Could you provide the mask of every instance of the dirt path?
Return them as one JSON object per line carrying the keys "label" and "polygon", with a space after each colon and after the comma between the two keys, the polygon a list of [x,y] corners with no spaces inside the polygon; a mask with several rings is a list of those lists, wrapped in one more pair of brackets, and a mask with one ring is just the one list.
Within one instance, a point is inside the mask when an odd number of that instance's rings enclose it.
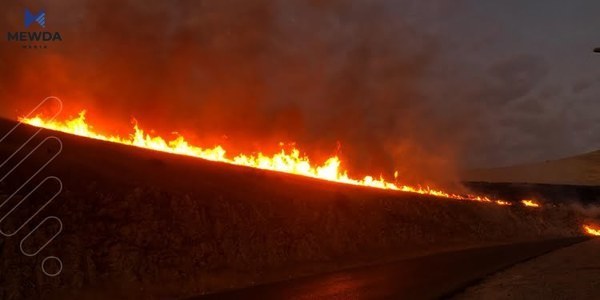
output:
{"label": "dirt path", "polygon": [[480,284],[467,289],[463,294],[459,295],[454,299],[600,299],[600,239],[595,239],[567,247],[510,268],[490,277]]}

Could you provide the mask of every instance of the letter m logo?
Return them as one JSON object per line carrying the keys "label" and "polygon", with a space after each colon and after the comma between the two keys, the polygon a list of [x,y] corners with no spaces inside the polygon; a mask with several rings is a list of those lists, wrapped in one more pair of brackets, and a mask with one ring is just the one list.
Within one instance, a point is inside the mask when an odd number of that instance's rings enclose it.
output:
{"label": "letter m logo", "polygon": [[28,27],[35,22],[39,24],[42,28],[45,28],[46,17],[44,9],[40,11],[36,14],[32,14],[31,10],[25,9],[25,18],[24,22],[25,28],[29,28]]}

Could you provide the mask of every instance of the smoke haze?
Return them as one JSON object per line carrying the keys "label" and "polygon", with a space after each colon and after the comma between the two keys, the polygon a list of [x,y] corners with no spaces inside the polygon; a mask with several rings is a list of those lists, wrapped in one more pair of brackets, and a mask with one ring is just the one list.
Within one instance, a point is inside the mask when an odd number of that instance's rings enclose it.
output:
{"label": "smoke haze", "polygon": [[[543,111],[543,93],[552,94],[553,85],[542,84],[551,72],[547,59],[527,52],[507,52],[485,63],[485,55],[471,59],[455,55],[461,51],[479,52],[485,44],[500,41],[506,35],[502,26],[492,26],[466,38],[469,42],[457,44],[459,34],[449,34],[445,27],[460,28],[465,24],[456,21],[470,11],[469,1],[415,3],[408,1],[172,1],[121,0],[101,1],[62,1],[49,4],[39,1],[4,1],[0,26],[7,31],[22,31],[22,12],[26,6],[32,10],[47,9],[47,31],[60,31],[64,41],[42,50],[21,49],[16,43],[2,41],[0,68],[1,115],[13,118],[49,95],[59,96],[66,104],[65,115],[72,115],[85,108],[91,118],[104,127],[127,132],[129,119],[134,115],[143,126],[168,133],[176,130],[203,145],[224,144],[235,151],[273,151],[279,142],[295,142],[312,157],[320,159],[338,152],[351,172],[389,175],[397,169],[404,182],[436,182],[452,179],[458,167],[470,164],[502,164],[513,160],[494,150],[499,142],[510,137],[511,142],[502,149],[525,143],[546,125],[529,116]],[[597,77],[573,86],[573,92],[586,91]],[[493,112],[511,105],[520,113],[494,116]],[[538,157],[532,149],[521,159]],[[516,125],[523,134],[510,134]],[[571,131],[558,126],[566,135]]]}

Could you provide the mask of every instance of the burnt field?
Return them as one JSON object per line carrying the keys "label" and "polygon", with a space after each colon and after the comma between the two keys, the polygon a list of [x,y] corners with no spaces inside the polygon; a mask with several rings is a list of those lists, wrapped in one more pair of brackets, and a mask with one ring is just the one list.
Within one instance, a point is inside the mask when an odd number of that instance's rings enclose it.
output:
{"label": "burnt field", "polygon": [[[0,208],[2,216],[47,176],[57,176],[64,185],[62,192],[15,236],[0,238],[0,299],[13,299],[45,297],[76,298],[116,297],[121,298],[151,296],[163,298],[184,297],[355,266],[412,257],[454,249],[576,236],[581,235],[581,220],[571,209],[558,207],[526,208],[516,205],[510,207],[344,185],[291,175],[223,164],[87,139],[44,130],[0,168],[0,175],[8,172],[47,136],[54,135],[63,142],[62,152],[7,204]],[[48,140],[0,183],[2,202],[58,151],[59,142]],[[20,241],[41,221],[51,214],[61,219],[64,229],[39,255],[28,257],[19,252]],[[57,188],[47,183],[0,224],[3,230],[12,231],[34,214]],[[38,129],[22,125],[0,144],[0,162],[9,157]],[[41,260],[50,255],[59,257],[63,264],[62,272],[56,277],[45,276],[40,270]],[[42,226],[36,239],[38,247],[54,233],[52,226]],[[7,132],[15,125],[12,121],[0,120],[0,134]]]}

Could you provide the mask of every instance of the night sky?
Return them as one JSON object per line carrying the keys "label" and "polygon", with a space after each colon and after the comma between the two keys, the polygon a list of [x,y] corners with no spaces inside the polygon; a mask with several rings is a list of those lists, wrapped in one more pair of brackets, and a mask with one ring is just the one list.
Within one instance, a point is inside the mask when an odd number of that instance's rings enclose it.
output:
{"label": "night sky", "polygon": [[452,1],[215,1],[9,1],[0,3],[0,27],[4,31],[23,31],[23,9],[47,9],[47,31],[60,31],[64,40],[43,50],[25,50],[4,38],[0,44],[0,69],[1,115],[13,118],[48,95],[60,96],[67,104],[67,115],[83,109],[126,124],[131,116],[158,129],[193,132],[198,141],[220,143],[223,136],[239,142],[238,149],[293,140],[310,153],[332,153],[340,142],[343,156],[357,169],[398,170],[406,177],[421,169],[425,178],[440,170],[507,165],[556,158],[600,149],[600,55],[591,51],[600,45],[600,1],[478,1],[474,0]]}

